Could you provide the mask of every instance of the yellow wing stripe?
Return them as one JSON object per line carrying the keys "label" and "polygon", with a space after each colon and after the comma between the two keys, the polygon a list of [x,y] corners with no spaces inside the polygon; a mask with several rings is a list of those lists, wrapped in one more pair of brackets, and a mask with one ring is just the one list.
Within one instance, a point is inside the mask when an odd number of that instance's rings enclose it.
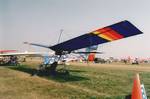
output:
{"label": "yellow wing stripe", "polygon": [[111,37],[103,33],[102,35],[101,32],[95,31],[96,32],[91,32],[96,35],[97,35],[97,36],[107,40],[109,41],[113,41],[114,39]]}
{"label": "yellow wing stripe", "polygon": [[113,41],[113,39],[104,34],[102,34],[98,35],[98,36],[105,39],[109,41]]}
{"label": "yellow wing stripe", "polygon": [[96,31],[94,32],[91,33],[98,35],[96,34],[100,34],[100,32]]}

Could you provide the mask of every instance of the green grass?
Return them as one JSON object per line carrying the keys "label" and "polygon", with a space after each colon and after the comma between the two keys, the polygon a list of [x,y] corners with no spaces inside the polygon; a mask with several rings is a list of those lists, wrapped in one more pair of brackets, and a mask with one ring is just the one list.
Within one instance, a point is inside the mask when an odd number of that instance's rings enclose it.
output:
{"label": "green grass", "polygon": [[[52,76],[39,75],[38,77],[36,76],[31,76],[32,73],[35,72],[35,64],[32,66],[25,66],[27,65],[20,66],[0,67],[0,99],[124,99],[126,95],[132,94],[131,93],[133,81],[133,78],[136,72],[131,70],[114,70],[102,68],[93,67],[75,66],[68,66],[70,73],[69,75],[58,75],[54,77]],[[150,72],[137,72],[141,74],[140,75],[141,82],[144,83],[146,90],[148,96],[150,96]]]}

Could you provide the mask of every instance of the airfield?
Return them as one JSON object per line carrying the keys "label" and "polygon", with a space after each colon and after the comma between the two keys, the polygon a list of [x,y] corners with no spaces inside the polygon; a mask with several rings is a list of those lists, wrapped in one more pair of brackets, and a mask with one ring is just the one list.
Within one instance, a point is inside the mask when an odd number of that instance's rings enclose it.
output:
{"label": "airfield", "polygon": [[[125,96],[131,94],[131,92],[133,84],[133,78],[136,73],[140,73],[140,77],[141,83],[144,83],[148,98],[150,97],[150,64],[145,64],[133,65],[120,63],[102,64],[88,63],[71,62],[66,68],[70,71],[69,75],[58,75],[54,77],[52,76],[39,75],[31,76],[32,72],[34,72],[39,64],[40,62],[41,61],[29,60],[27,62],[23,63],[19,66],[0,66],[0,99],[125,99]],[[58,66],[58,70],[61,69],[61,66]]]}

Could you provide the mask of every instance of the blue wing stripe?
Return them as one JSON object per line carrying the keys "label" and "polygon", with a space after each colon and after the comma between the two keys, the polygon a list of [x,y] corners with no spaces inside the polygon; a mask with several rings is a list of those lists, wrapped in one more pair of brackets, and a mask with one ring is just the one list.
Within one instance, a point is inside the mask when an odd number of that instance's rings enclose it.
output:
{"label": "blue wing stripe", "polygon": [[124,22],[120,22],[120,23],[109,26],[111,28],[117,32],[125,37],[127,37],[140,34],[143,33],[132,24],[128,21],[122,21]]}

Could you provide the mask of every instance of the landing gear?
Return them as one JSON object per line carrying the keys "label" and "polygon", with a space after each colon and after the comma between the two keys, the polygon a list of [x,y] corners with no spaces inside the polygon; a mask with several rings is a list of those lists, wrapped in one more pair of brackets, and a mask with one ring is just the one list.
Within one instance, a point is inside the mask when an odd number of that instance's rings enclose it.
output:
{"label": "landing gear", "polygon": [[55,62],[51,64],[41,64],[35,73],[31,74],[34,75],[42,75],[40,76],[44,75],[48,75],[55,76],[60,74],[61,75],[68,75],[69,73],[68,69],[67,71],[65,65],[64,68],[57,70],[56,71],[58,64],[58,62]]}
{"label": "landing gear", "polygon": [[49,70],[51,75],[56,75],[56,68],[58,64],[58,62],[54,62],[53,65],[52,63],[49,69],[51,70]]}

